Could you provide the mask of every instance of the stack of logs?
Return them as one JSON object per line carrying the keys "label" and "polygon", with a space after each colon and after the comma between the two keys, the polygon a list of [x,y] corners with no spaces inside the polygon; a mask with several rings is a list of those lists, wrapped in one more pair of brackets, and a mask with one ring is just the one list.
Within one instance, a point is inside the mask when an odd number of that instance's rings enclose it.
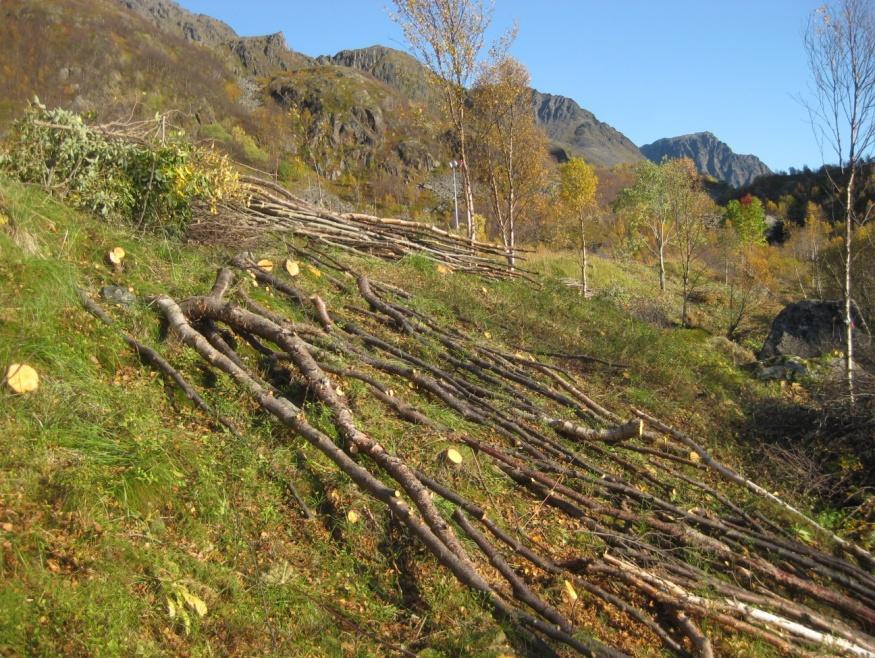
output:
{"label": "stack of logs", "polygon": [[[212,291],[182,301],[161,295],[151,300],[176,335],[211,367],[228,375],[253,401],[325,455],[366,494],[378,502],[462,584],[481,593],[484,604],[533,640],[582,655],[612,657],[626,655],[607,637],[594,639],[578,607],[563,605],[557,591],[588,592],[587,604],[601,608],[671,655],[713,657],[715,637],[750,636],[788,655],[875,655],[875,561],[868,551],[827,531],[810,518],[717,460],[696,439],[636,409],[614,413],[585,393],[580,378],[552,361],[498,346],[416,310],[405,290],[369,279],[335,258],[316,251],[297,252],[324,273],[305,282],[261,269],[252,255],[240,255],[219,272]],[[409,445],[390,452],[365,431],[342,390],[354,378],[393,415],[477,456],[479,473],[429,460],[416,461]],[[563,524],[578,540],[552,544],[524,528],[511,507],[473,502],[470,491],[479,490],[478,499],[493,501],[479,470],[481,462],[539,510],[544,524]],[[288,388],[290,380],[330,410],[337,441],[315,427]],[[284,218],[294,201],[274,190],[239,213]],[[127,335],[149,362],[171,376],[205,410],[209,407],[173,367],[150,358],[149,349]],[[246,293],[251,277],[283,301],[266,308]],[[458,416],[453,429],[425,412],[413,399],[427,400]],[[351,227],[371,222],[364,217],[331,229],[331,244],[361,239]],[[360,302],[332,309],[316,286],[327,286]],[[812,541],[802,542],[793,526],[805,528]],[[243,431],[224,418],[217,419],[237,433]],[[457,489],[464,478],[467,497]],[[407,401],[394,391],[410,391]],[[410,235],[398,232],[399,243]]]}
{"label": "stack of logs", "polygon": [[[469,240],[433,225],[394,218],[385,218],[359,213],[339,213],[308,203],[275,183],[251,176],[241,176],[245,191],[244,201],[221,204],[217,207],[196,213],[195,220],[189,228],[191,236],[202,241],[224,240],[230,235],[235,240],[245,240],[268,234],[296,236],[322,245],[355,253],[366,254],[388,260],[396,260],[409,255],[421,255],[453,271],[472,273],[491,279],[524,278],[532,280],[531,273],[519,267],[509,268],[506,263],[507,252],[498,245]],[[516,261],[524,260],[524,250],[516,249],[513,254]]]}

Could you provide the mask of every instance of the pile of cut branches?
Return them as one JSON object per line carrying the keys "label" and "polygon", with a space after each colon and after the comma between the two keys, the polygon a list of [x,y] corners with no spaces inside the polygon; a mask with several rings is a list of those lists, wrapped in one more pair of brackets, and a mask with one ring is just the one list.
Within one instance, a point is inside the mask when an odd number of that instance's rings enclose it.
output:
{"label": "pile of cut branches", "polygon": [[[211,368],[228,375],[253,402],[324,455],[366,495],[376,501],[462,584],[482,594],[482,603],[534,641],[571,654],[612,657],[626,655],[621,630],[636,629],[632,636],[675,655],[713,657],[741,636],[768,643],[787,655],[875,655],[875,561],[867,550],[824,529],[803,513],[714,458],[699,441],[637,409],[611,411],[587,394],[581,379],[551,361],[506,348],[443,323],[417,309],[406,291],[367,278],[330,254],[290,246],[291,255],[320,270],[321,277],[293,278],[270,271],[249,254],[241,254],[218,273],[213,289],[183,301],[160,295],[150,300],[175,334]],[[366,430],[347,394],[355,381],[410,428],[402,444],[385,447]],[[141,345],[137,352],[172,377],[203,410],[210,409],[184,377]],[[604,611],[619,632],[595,639],[588,611]],[[439,459],[425,459],[417,438],[425,434],[445,447]],[[270,308],[252,298],[253,283],[271,291]],[[526,505],[525,518],[507,496],[493,496],[496,483]],[[332,437],[325,432],[325,414],[313,419],[310,401],[329,411]],[[333,309],[325,301],[338,293],[360,301]],[[236,433],[246,431],[217,416]]]}
{"label": "pile of cut branches", "polygon": [[[203,241],[226,240],[229,234],[238,240],[266,234],[287,234],[308,239],[324,246],[375,256],[388,260],[396,260],[408,255],[420,254],[454,271],[474,273],[487,278],[526,278],[532,280],[531,273],[519,268],[509,269],[503,261],[508,257],[505,249],[497,245],[469,240],[433,225],[395,218],[385,218],[359,213],[336,213],[309,203],[273,182],[249,176],[241,176],[247,196],[244,201],[219,204],[217,212],[200,212],[190,228],[190,235]],[[518,260],[524,257],[517,253]]]}
{"label": "pile of cut branches", "polygon": [[[391,260],[418,253],[454,271],[473,273],[492,279],[531,278],[531,272],[506,266],[507,253],[502,246],[470,240],[430,224],[358,213],[335,213],[302,200],[274,182],[250,176],[240,176],[227,158],[212,149],[187,143],[184,132],[171,125],[172,112],[146,120],[125,120],[99,125],[88,125],[81,116],[62,109],[48,109],[35,100],[15,127],[0,156],[0,167],[21,180],[39,184],[76,206],[107,218],[133,222],[140,228],[172,230],[204,242],[238,243],[272,234],[287,234],[351,252],[364,253]],[[524,250],[516,250],[514,257],[521,261]]]}

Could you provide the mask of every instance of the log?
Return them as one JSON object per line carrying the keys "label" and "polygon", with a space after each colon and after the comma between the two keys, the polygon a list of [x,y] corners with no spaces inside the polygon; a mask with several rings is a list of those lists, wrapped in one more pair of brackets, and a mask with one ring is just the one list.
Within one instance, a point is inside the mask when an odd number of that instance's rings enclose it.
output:
{"label": "log", "polygon": [[604,429],[592,429],[573,424],[568,421],[547,418],[547,423],[560,434],[574,438],[595,441],[599,441],[612,444],[634,438],[640,438],[643,434],[644,423],[640,420],[633,420],[624,424]]}

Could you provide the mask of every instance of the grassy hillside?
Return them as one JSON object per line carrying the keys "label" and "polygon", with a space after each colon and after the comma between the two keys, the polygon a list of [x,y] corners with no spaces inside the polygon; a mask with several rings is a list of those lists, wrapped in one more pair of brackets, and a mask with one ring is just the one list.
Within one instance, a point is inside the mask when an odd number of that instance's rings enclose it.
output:
{"label": "grassy hillside", "polygon": [[[41,374],[41,387],[32,394],[17,396],[4,389],[0,434],[0,579],[0,655],[318,655],[345,656],[392,655],[401,643],[424,656],[503,655],[526,650],[515,630],[495,620],[479,598],[459,584],[313,448],[258,409],[225,375],[216,375],[162,328],[158,315],[144,302],[109,309],[119,328],[156,347],[202,391],[208,402],[242,428],[243,441],[235,438],[144,365],[118,335],[82,310],[75,288],[94,292],[111,283],[132,289],[140,301],[157,292],[180,298],[207,290],[230,253],[132,232],[71,211],[34,188],[0,179],[0,310],[0,364],[29,363]],[[581,351],[626,366],[619,371],[584,362],[571,365],[591,395],[609,407],[639,406],[703,433],[710,449],[729,463],[745,467],[734,436],[744,425],[747,406],[779,393],[777,389],[754,384],[700,331],[664,330],[631,317],[607,298],[582,303],[573,291],[549,279],[541,289],[522,282],[491,282],[438,271],[429,261],[414,256],[394,265],[362,257],[348,262],[374,279],[403,286],[413,295],[410,305],[446,325],[481,335],[484,342],[529,351]],[[445,442],[422,428],[414,429],[387,414],[362,386],[350,385],[347,394],[365,431],[428,471]],[[577,541],[562,526],[538,519],[540,504],[507,484],[493,467],[465,451],[468,475],[490,482],[485,489],[455,480],[475,501],[531,523],[530,531],[556,542]],[[652,636],[625,632],[623,619],[582,598],[573,613],[586,634],[598,636],[635,655],[661,655]],[[409,400],[457,429],[486,440],[489,432],[462,421],[411,389]],[[355,303],[355,298],[327,290],[323,274],[305,268],[298,285],[309,292],[320,292],[332,308]],[[772,655],[764,645],[717,634],[721,655]],[[243,284],[254,298],[273,309],[286,308],[273,290]],[[106,251],[122,245],[129,254],[122,274],[104,263]],[[332,423],[316,403],[304,403],[312,422],[331,434]],[[307,520],[289,492],[293,483],[316,516]],[[695,504],[696,493],[678,490],[680,504]],[[261,254],[279,259],[285,254],[269,247]]]}

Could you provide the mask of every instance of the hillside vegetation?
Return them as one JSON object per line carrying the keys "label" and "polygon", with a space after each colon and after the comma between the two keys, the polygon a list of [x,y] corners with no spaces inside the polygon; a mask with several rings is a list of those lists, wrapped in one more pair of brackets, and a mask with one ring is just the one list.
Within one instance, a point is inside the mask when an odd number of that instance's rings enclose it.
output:
{"label": "hillside vegetation", "polygon": [[[769,479],[769,465],[748,462],[746,425],[756,409],[781,395],[779,386],[753,383],[737,364],[736,354],[703,331],[663,328],[632,316],[610,295],[586,301],[549,271],[562,265],[552,257],[531,264],[545,272],[535,280],[473,277],[414,254],[392,262],[267,233],[251,244],[252,257],[218,246],[187,243],[178,231],[138,230],[122,215],[113,221],[75,212],[34,187],[2,178],[1,363],[27,363],[41,375],[38,390],[16,396],[4,388],[2,514],[3,623],[0,646],[9,655],[253,654],[286,655],[597,655],[687,653],[704,642],[720,655],[771,655],[809,642],[763,620],[746,626],[732,601],[739,596],[783,619],[816,620],[822,642],[868,646],[868,527],[834,509],[814,509],[818,524],[784,506],[770,491],[808,508],[799,490],[769,481],[769,493],[736,479],[735,471]],[[156,349],[203,400],[194,408],[167,372],[140,362],[135,344]],[[770,584],[755,594],[738,576],[753,572]],[[88,313],[82,304],[109,312],[110,327]],[[105,259],[116,246],[126,253],[119,265]],[[695,440],[652,419],[653,414],[687,431]],[[646,431],[633,419],[632,407],[643,410]],[[188,322],[211,339],[198,344]],[[822,550],[845,551],[844,560]]]}
{"label": "hillside vegetation", "polygon": [[[423,13],[419,3],[396,3],[405,36],[434,74],[409,55],[377,46],[314,59],[289,49],[282,34],[243,38],[221,21],[187,12],[170,0],[8,0],[0,9],[0,192],[0,619],[0,656],[597,656],[875,656],[875,375],[875,354],[868,328],[875,317],[875,227],[862,221],[850,238],[854,295],[844,343],[836,338],[845,248],[832,195],[823,186],[834,171],[760,177],[742,194],[702,174],[691,158],[646,160],[632,143],[571,100],[531,90],[527,68],[508,54],[513,30],[489,48],[483,38],[492,15],[479,3],[453,2],[458,15]],[[859,169],[859,211],[871,211],[871,163]],[[810,340],[806,308],[823,324]]]}

